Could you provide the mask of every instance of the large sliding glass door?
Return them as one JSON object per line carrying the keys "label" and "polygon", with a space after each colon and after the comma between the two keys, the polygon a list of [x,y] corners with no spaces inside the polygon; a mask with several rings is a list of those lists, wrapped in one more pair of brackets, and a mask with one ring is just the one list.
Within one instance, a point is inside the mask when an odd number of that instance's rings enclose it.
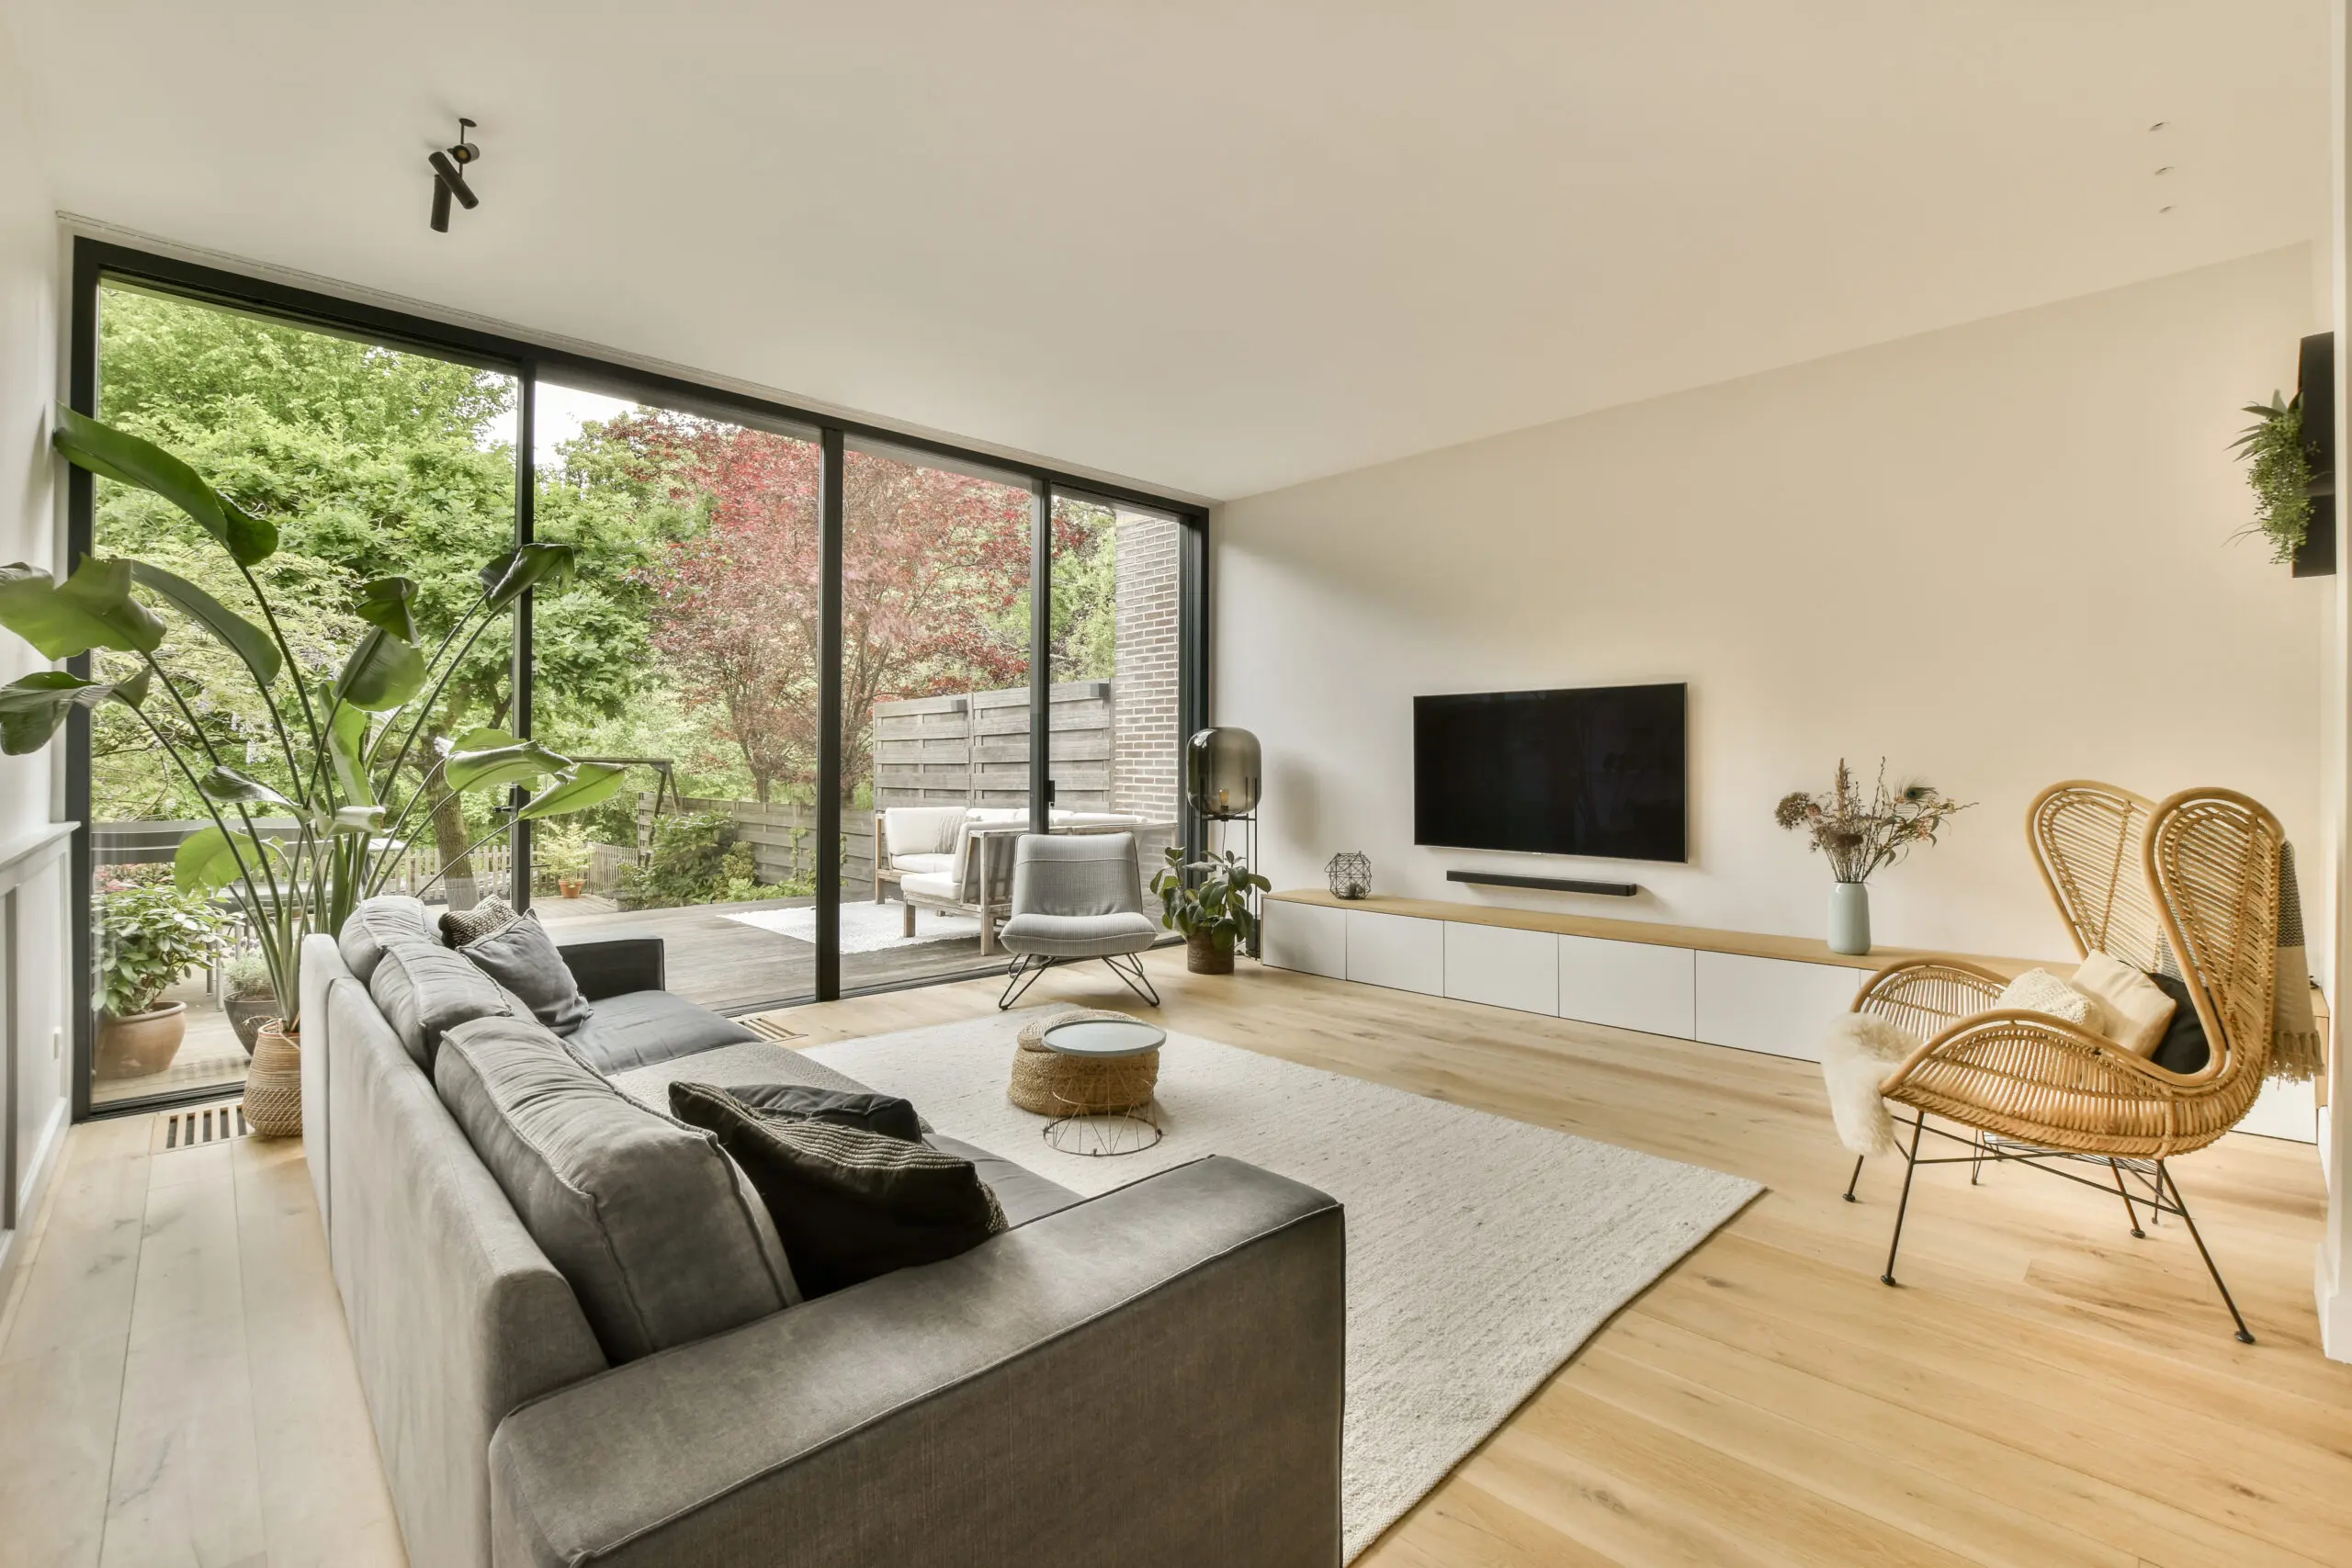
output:
{"label": "large sliding glass door", "polygon": [[[394,886],[458,909],[494,891],[524,897],[560,938],[627,927],[664,936],[673,990],[731,1012],[995,968],[1015,838],[1041,819],[1057,830],[1136,830],[1149,870],[1182,829],[1176,781],[1181,728],[1199,714],[1201,513],[622,367],[85,240],[75,247],[73,404],[168,448],[241,505],[278,524],[284,543],[259,569],[307,682],[322,680],[362,632],[359,585],[392,574],[414,580],[417,631],[429,643],[480,594],[479,568],[529,540],[572,546],[577,570],[497,617],[415,720],[421,769],[465,735],[495,728],[629,771],[623,794],[582,815],[514,827],[511,800],[491,790],[454,798],[396,830],[409,852]],[[68,798],[80,818],[86,1023],[75,1043],[79,1114],[234,1090],[245,1071],[240,1026],[270,1012],[232,902],[174,892],[172,858],[207,814],[136,713],[103,705],[69,730]],[[269,785],[286,766],[224,649],[164,605],[164,664],[185,674],[145,716]],[[69,554],[134,555],[185,577],[245,614],[250,594],[217,546],[151,494],[74,477]],[[166,974],[141,967],[142,923],[187,918],[203,929],[196,952]],[[171,1051],[113,1026],[140,1012],[175,1012],[183,1026]],[[258,819],[264,839],[297,824]]]}

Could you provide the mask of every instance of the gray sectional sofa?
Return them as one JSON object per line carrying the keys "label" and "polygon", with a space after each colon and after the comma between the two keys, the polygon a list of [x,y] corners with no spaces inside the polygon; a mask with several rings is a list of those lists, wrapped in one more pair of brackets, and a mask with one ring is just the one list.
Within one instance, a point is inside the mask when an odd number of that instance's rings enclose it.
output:
{"label": "gray sectional sofa", "polygon": [[[627,1098],[606,1076],[692,1078],[696,1055],[756,1041],[751,1032],[664,992],[658,939],[605,939],[560,949],[594,1012],[564,1046],[534,1020],[422,962],[369,992],[385,953],[430,940],[421,905],[372,900],[336,940],[311,938],[302,962],[305,1149],[383,1463],[411,1560],[420,1568],[910,1564],[1322,1565],[1339,1562],[1344,1230],[1340,1208],[1325,1195],[1239,1162],[1210,1156],[1085,1201],[1033,1173],[931,1134],[929,1141],[975,1158],[1010,1227],[964,1254],[799,1302],[759,1201],[702,1135]],[[650,1341],[616,1337],[605,1233],[664,1263],[639,1274]],[[604,1135],[664,1160],[666,1175],[597,1191]],[[795,1052],[775,1049],[774,1080],[859,1088]]]}

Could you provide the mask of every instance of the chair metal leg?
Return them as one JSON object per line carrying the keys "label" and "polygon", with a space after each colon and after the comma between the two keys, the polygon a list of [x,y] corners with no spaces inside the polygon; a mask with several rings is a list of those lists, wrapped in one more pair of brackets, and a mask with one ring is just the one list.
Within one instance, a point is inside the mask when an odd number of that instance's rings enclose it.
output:
{"label": "chair metal leg", "polygon": [[1000,1010],[1009,1010],[1052,964],[1052,960],[1026,953],[1015,957],[1007,971],[1008,984],[998,1004]]}
{"label": "chair metal leg", "polygon": [[1857,1157],[1849,1186],[1844,1194],[1844,1201],[1857,1203],[1856,1190],[1867,1156],[1861,1156]]}
{"label": "chair metal leg", "polygon": [[1917,1152],[1924,1127],[1925,1112],[1921,1111],[1916,1114],[1914,1134],[1909,1149],[1905,1155],[1905,1172],[1885,1269],[1882,1276],[1882,1282],[1891,1288],[1897,1283],[1893,1272],[1912,1183],[1916,1171]]}
{"label": "chair metal leg", "polygon": [[2164,1161],[2159,1160],[2156,1166],[2159,1199],[2169,1185],[2177,1211],[2188,1227],[2211,1278],[2236,1325],[2236,1338],[2246,1345],[2256,1343],[2193,1220],[2176,1179],[2170,1177]]}
{"label": "chair metal leg", "polygon": [[2135,1239],[2143,1239],[2145,1233],[2141,1227],[2136,1208],[2126,1188],[2118,1162],[2110,1156],[2109,1162],[2118,1192],[2125,1201],[2131,1228],[2130,1233]]}
{"label": "chair metal leg", "polygon": [[1159,997],[1143,968],[1139,955],[1125,955],[1126,963],[1124,966],[1115,956],[1107,956],[1102,960],[1136,995],[1146,1000],[1149,1006],[1156,1008],[1162,1006]]}
{"label": "chair metal leg", "polygon": [[1971,1187],[1978,1185],[1985,1144],[1985,1135],[1981,1129],[1975,1131],[1972,1142],[1971,1167]]}

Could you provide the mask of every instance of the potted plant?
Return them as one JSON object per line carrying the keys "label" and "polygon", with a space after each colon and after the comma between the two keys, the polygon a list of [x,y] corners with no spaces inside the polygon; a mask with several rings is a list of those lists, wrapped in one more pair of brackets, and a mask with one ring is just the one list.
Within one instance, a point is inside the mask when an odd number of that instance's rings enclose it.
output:
{"label": "potted plant", "polygon": [[168,1067],[184,1039],[187,1024],[185,1002],[164,1002],[163,995],[189,971],[208,962],[222,920],[202,895],[184,891],[166,882],[119,886],[95,898],[98,941],[96,988],[100,1019],[94,1045],[94,1073],[104,1080],[148,1076]]}
{"label": "potted plant", "polygon": [[1181,846],[1167,849],[1164,866],[1153,877],[1150,889],[1163,901],[1163,924],[1186,937],[1188,972],[1209,975],[1232,974],[1236,945],[1253,942],[1258,927],[1250,895],[1271,890],[1271,881],[1252,872],[1235,854],[1210,852],[1198,862],[1185,863]]}
{"label": "potted plant", "polygon": [[2270,542],[2275,563],[2293,563],[2305,546],[2313,514],[2312,494],[2332,490],[2333,475],[2322,475],[2317,468],[2318,443],[2305,435],[2301,395],[2287,400],[2276,391],[2269,404],[2245,404],[2244,411],[2256,419],[2233,444],[2233,449],[2248,464],[2247,482],[2256,497],[2255,519],[2238,536],[2257,533]]}
{"label": "potted plant", "polygon": [[1813,848],[1829,859],[1835,879],[1831,892],[1828,945],[1833,952],[1852,955],[1868,954],[1871,946],[1866,883],[1871,874],[1904,858],[1916,844],[1933,843],[1945,820],[1969,806],[1952,801],[1924,782],[1911,782],[1891,792],[1886,784],[1883,759],[1873,796],[1862,797],[1844,760],[1840,760],[1830,793],[1816,795],[1796,791],[1781,798],[1775,809],[1775,822],[1783,829],[1805,832]]}
{"label": "potted plant", "polygon": [[223,1010],[249,1058],[254,1054],[259,1030],[281,1012],[267,968],[257,952],[239,953],[224,968],[222,979]]}
{"label": "potted plant", "polygon": [[585,828],[574,823],[551,824],[545,832],[535,836],[532,845],[533,863],[551,879],[560,897],[569,899],[580,897],[584,888],[591,853]]}
{"label": "potted plant", "polygon": [[[82,557],[63,583],[25,562],[0,567],[0,623],[51,661],[91,655],[90,677],[46,669],[0,686],[0,752],[23,755],[47,744],[72,708],[118,701],[133,714],[210,818],[178,846],[173,877],[191,896],[226,892],[247,921],[284,1019],[257,1032],[244,1108],[249,1126],[266,1136],[300,1133],[298,962],[306,934],[335,934],[353,908],[392,878],[418,836],[411,829],[464,792],[533,789],[515,815],[531,820],[596,807],[621,788],[623,767],[572,760],[497,728],[478,728],[449,740],[427,739],[443,692],[481,637],[527,590],[554,594],[571,581],[571,546],[526,543],[485,565],[478,592],[428,652],[421,647],[412,580],[391,575],[360,584],[348,608],[366,628],[338,663],[300,658],[254,568],[277,551],[277,525],[244,511],[167,451],[68,410],[51,439],[66,459],[96,475],[149,491],[179,508],[226,553],[240,607],[147,560]],[[232,736],[222,726],[213,672],[190,668],[183,639],[166,650],[161,605],[228,654],[220,679],[250,680],[261,716]],[[503,819],[469,852],[507,830]],[[283,824],[263,832],[257,813]]]}

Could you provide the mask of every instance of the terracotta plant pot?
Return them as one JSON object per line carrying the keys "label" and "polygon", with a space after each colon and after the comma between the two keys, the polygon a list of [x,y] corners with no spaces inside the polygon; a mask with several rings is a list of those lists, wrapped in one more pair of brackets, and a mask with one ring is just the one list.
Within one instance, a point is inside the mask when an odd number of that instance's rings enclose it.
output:
{"label": "terracotta plant pot", "polygon": [[1229,939],[1221,942],[1210,932],[1204,931],[1192,933],[1186,939],[1188,973],[1206,975],[1230,975],[1235,971],[1234,948]]}
{"label": "terracotta plant pot", "polygon": [[279,1020],[266,1020],[257,1032],[243,1100],[245,1120],[253,1134],[264,1137],[300,1136],[302,1127],[300,1037],[284,1032]]}
{"label": "terracotta plant pot", "polygon": [[187,1026],[186,1003],[175,1002],[152,1010],[124,1018],[101,1017],[94,1047],[94,1072],[98,1079],[119,1079],[155,1075],[170,1066],[184,1039]]}
{"label": "terracotta plant pot", "polygon": [[558,883],[559,890],[561,897],[568,899],[577,898],[582,896],[584,886],[584,878],[560,878]]}

